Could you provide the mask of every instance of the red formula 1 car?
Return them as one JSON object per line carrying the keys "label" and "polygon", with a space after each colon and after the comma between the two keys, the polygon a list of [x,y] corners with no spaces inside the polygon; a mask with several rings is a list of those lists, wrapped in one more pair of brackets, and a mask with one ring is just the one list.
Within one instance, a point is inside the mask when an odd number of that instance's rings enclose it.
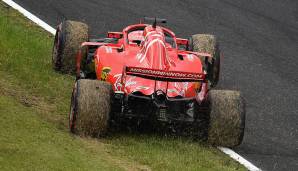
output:
{"label": "red formula 1 car", "polygon": [[71,132],[98,137],[107,133],[112,123],[127,120],[135,120],[139,123],[146,121],[166,125],[179,125],[183,124],[198,128],[198,132],[205,130],[208,142],[214,145],[231,147],[239,145],[243,139],[245,120],[245,114],[244,103],[239,92],[227,90],[209,90],[217,85],[219,79],[220,63],[220,50],[214,35],[197,34],[188,39],[177,38],[170,29],[160,26],[167,20],[152,18],[145,18],[145,22],[152,23],[148,24],[142,23],[128,26],[121,32],[108,32],[106,39],[88,39],[88,26],[84,23],[72,21],[64,21],[57,28],[53,50],[53,65],[54,69],[63,73],[76,73],[77,80],[73,89],[69,119]]}

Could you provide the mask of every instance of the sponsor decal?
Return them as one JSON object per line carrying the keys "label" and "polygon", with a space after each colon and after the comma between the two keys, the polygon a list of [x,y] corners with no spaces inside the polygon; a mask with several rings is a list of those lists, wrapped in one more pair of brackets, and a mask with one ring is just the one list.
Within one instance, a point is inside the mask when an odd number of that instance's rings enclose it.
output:
{"label": "sponsor decal", "polygon": [[201,80],[204,78],[204,74],[198,73],[179,72],[175,71],[167,71],[151,69],[142,68],[132,67],[127,67],[127,73],[130,74],[136,74],[152,76],[168,78],[172,78],[189,79]]}
{"label": "sponsor decal", "polygon": [[170,93],[174,93],[179,94],[179,92],[175,89],[168,89],[169,94]]}
{"label": "sponsor decal", "polygon": [[141,30],[137,30],[139,31],[134,31],[129,33],[128,35],[128,39],[131,40],[137,40],[144,41],[143,31]]}
{"label": "sponsor decal", "polygon": [[187,82],[183,82],[181,83],[183,88],[181,89],[180,94],[183,96],[185,96],[186,92],[188,88],[189,83]]}
{"label": "sponsor decal", "polygon": [[122,74],[117,74],[113,76],[115,77],[113,78],[116,78],[116,80],[114,84],[115,91],[121,91],[122,86],[121,82]]}
{"label": "sponsor decal", "polygon": [[174,86],[176,90],[175,92],[179,95],[184,96],[185,96],[186,92],[188,89],[190,84],[187,82],[176,82],[175,81]]}
{"label": "sponsor decal", "polygon": [[106,53],[112,53],[112,48],[108,46],[105,46]]}
{"label": "sponsor decal", "polygon": [[[117,74],[113,77],[117,79],[116,80],[114,84],[115,91],[121,91],[122,86],[121,82],[122,74]],[[138,83],[135,81],[134,82],[135,76],[134,76],[130,77],[130,78],[126,80],[124,88],[125,87],[131,86],[136,84]]]}
{"label": "sponsor decal", "polygon": [[147,90],[151,87],[143,86],[140,86],[136,87],[136,90]]}
{"label": "sponsor decal", "polygon": [[103,67],[101,74],[101,79],[102,81],[106,81],[109,73],[110,73],[111,69],[110,67]]}
{"label": "sponsor decal", "polygon": [[193,55],[191,54],[187,54],[187,57],[189,61],[193,61],[194,59]]}
{"label": "sponsor decal", "polygon": [[135,80],[134,82],[135,76],[130,77],[127,81],[126,79],[125,86],[126,87],[137,84],[137,83]]}

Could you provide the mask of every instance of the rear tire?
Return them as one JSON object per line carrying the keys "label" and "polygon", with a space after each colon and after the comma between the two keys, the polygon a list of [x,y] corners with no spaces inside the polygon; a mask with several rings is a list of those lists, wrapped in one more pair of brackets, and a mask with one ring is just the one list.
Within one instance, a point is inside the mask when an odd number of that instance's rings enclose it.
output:
{"label": "rear tire", "polygon": [[[56,71],[60,71],[63,73],[71,74],[75,73],[76,67],[76,56],[81,44],[82,43],[88,41],[88,27],[85,23],[74,21],[66,20],[61,23],[57,28],[54,43],[52,55],[52,61],[53,67]],[[82,53],[82,55],[86,55],[86,53]]]}
{"label": "rear tire", "polygon": [[188,50],[196,52],[201,52],[210,53],[213,57],[212,59],[208,60],[207,64],[204,57],[200,58],[207,71],[207,78],[209,81],[211,87],[215,87],[217,84],[219,80],[220,68],[220,55],[221,57],[220,51],[219,44],[216,39],[217,38],[213,35],[205,34],[197,34],[192,36],[189,40],[189,45]]}
{"label": "rear tire", "polygon": [[222,90],[211,90],[208,95],[208,99],[210,112],[210,117],[208,133],[208,142],[213,145],[220,146],[230,147],[234,147],[238,145],[242,142],[244,134],[245,122],[245,104],[243,99],[238,91]]}
{"label": "rear tire", "polygon": [[71,132],[81,135],[96,137],[104,136],[107,132],[109,125],[111,106],[112,89],[111,84],[97,80],[93,80],[81,79],[76,82],[74,88],[72,96],[69,119],[70,129]]}

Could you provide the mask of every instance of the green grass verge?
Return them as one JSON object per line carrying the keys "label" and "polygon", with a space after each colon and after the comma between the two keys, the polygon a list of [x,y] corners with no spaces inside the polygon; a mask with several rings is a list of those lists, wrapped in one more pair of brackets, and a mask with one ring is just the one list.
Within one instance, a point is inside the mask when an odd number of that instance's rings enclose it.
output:
{"label": "green grass verge", "polygon": [[51,62],[52,36],[25,19],[12,9],[5,8],[0,2],[0,127],[0,170],[245,170],[240,164],[234,161],[216,149],[185,138],[168,138],[151,135],[140,135],[122,134],[112,135],[103,139],[82,138],[69,134],[67,127],[67,115],[69,107],[70,96],[74,78],[70,76],[58,74],[51,69]]}

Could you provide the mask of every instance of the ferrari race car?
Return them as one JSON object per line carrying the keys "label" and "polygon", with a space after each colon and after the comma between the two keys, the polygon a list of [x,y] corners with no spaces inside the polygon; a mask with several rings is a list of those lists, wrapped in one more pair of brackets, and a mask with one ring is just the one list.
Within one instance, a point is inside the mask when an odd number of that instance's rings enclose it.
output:
{"label": "ferrari race car", "polygon": [[88,39],[88,26],[80,22],[67,20],[58,25],[54,42],[52,60],[53,68],[62,73],[71,73],[76,74],[76,80],[73,90],[69,118],[70,131],[77,134],[98,137],[105,135],[113,123],[125,120],[135,120],[139,123],[146,121],[166,125],[175,125],[184,124],[206,130],[207,141],[214,145],[232,147],[239,145],[243,140],[245,121],[245,108],[243,99],[238,91],[224,90],[213,90],[219,80],[221,54],[218,43],[214,35],[204,34],[196,34],[187,39],[177,38],[173,31],[163,26],[166,20],[155,18],[146,18],[138,24],[128,26],[120,32],[108,32],[106,38],[96,39]]}

